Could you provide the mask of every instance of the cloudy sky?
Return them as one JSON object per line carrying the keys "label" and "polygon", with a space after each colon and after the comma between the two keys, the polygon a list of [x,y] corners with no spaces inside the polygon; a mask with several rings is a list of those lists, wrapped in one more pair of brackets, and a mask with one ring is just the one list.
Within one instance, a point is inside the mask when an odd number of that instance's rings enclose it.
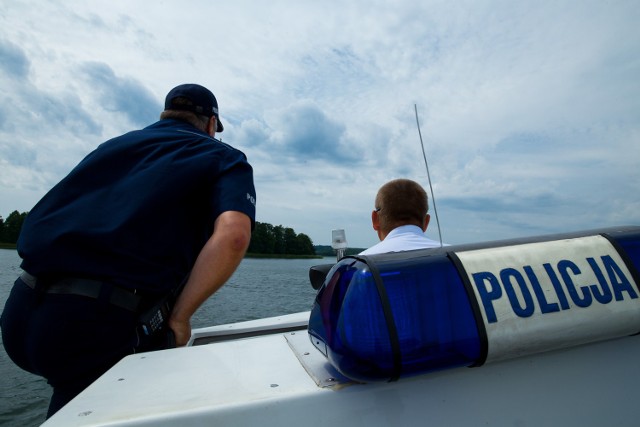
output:
{"label": "cloudy sky", "polygon": [[[166,92],[179,83],[193,82],[208,86],[217,96],[225,129],[222,139],[245,152],[254,168],[258,200],[257,221],[286,226],[310,236],[315,244],[330,244],[332,229],[344,228],[351,247],[368,247],[377,241],[369,221],[376,189],[391,178],[408,177],[430,188],[413,108],[417,107],[443,240],[453,244],[640,223],[640,2],[632,1],[364,1],[168,1],[125,0],[95,1],[11,1],[0,3],[0,215],[27,210],[97,144],[132,129],[141,128],[157,120]],[[439,238],[434,214],[427,236]]]}

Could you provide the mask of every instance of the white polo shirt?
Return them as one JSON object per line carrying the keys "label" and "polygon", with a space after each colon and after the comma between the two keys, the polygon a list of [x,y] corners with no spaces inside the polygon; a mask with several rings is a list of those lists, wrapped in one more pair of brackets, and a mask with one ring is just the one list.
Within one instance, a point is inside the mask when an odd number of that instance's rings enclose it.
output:
{"label": "white polo shirt", "polygon": [[420,227],[413,225],[404,225],[394,229],[386,236],[384,240],[369,248],[361,252],[360,255],[367,255],[391,252],[397,252],[417,249],[434,248],[449,245],[441,245],[440,242],[427,238]]}

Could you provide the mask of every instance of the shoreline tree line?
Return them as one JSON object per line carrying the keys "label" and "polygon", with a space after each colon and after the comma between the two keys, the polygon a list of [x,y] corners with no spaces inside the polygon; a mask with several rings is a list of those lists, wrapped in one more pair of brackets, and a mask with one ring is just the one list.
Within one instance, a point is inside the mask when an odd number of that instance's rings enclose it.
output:
{"label": "shoreline tree line", "polygon": [[0,218],[0,243],[11,244],[16,244],[24,221],[28,212],[19,213],[17,210],[9,214],[5,220],[1,215]]}
{"label": "shoreline tree line", "polygon": [[[312,240],[305,234],[301,233],[297,233],[291,228],[280,225],[275,226],[271,224],[267,223],[256,222],[255,228],[252,234],[251,242],[247,252],[254,254],[277,255],[317,255]],[[12,211],[5,220],[0,215],[0,243],[8,245],[16,245],[23,224],[28,212],[24,212]]]}
{"label": "shoreline tree line", "polygon": [[256,222],[254,230],[252,234],[250,245],[247,252],[253,254],[280,255],[316,255],[315,249],[312,241],[309,236],[303,233],[298,234],[291,228],[280,225],[275,226],[271,224],[267,223]]}

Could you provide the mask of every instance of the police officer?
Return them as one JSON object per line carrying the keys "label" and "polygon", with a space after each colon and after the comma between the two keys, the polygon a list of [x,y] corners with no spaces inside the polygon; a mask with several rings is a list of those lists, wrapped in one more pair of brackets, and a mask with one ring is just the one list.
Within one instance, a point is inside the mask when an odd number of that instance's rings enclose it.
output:
{"label": "police officer", "polygon": [[[136,352],[185,345],[191,334],[190,319],[198,307],[224,284],[238,266],[246,251],[255,221],[255,193],[252,168],[242,152],[214,138],[215,133],[224,131],[213,92],[198,84],[183,84],[169,91],[159,121],[143,129],[130,132],[101,144],[45,195],[27,215],[17,244],[24,272],[16,281],[3,311],[1,321],[3,342],[9,356],[21,368],[46,378],[54,389],[47,417],[49,417],[122,358]],[[167,337],[175,339],[167,345]]]}

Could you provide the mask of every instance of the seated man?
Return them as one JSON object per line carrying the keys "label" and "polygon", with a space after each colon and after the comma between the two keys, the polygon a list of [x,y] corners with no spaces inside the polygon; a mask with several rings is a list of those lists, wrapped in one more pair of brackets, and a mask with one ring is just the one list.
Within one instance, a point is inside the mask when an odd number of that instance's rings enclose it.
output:
{"label": "seated man", "polygon": [[375,209],[372,213],[372,224],[378,235],[380,242],[359,254],[368,255],[380,253],[405,251],[416,249],[442,247],[441,243],[427,238],[424,234],[428,226],[430,219],[428,212],[428,197],[424,189],[416,182],[406,179],[397,179],[388,182],[379,189],[375,201]]}

